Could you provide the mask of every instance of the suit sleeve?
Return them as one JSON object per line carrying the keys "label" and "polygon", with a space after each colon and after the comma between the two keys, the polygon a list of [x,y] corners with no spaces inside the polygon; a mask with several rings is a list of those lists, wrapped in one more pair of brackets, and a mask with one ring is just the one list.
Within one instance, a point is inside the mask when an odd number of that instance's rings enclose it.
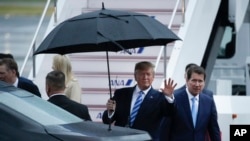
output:
{"label": "suit sleeve", "polygon": [[91,121],[92,121],[91,117],[89,113],[88,107],[86,105],[86,112],[85,119]]}
{"label": "suit sleeve", "polygon": [[31,92],[39,97],[41,97],[41,94],[38,88],[34,83],[32,87],[31,90],[32,88]]}
{"label": "suit sleeve", "polygon": [[215,103],[216,102],[212,101],[212,112],[209,125],[208,129],[211,140],[212,141],[221,141],[220,129],[219,126],[218,121],[218,117]]}
{"label": "suit sleeve", "polygon": [[110,123],[110,119],[108,117],[108,112],[109,111],[105,110],[102,117],[102,120],[104,124],[109,124]]}

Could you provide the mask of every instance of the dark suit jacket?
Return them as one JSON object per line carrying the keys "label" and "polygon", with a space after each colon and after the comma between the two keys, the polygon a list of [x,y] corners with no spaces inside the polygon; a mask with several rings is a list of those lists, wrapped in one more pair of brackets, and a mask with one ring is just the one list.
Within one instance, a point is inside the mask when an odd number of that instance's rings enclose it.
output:
{"label": "dark suit jacket", "polygon": [[[169,133],[171,129],[170,130],[171,122],[171,118],[169,117],[165,118],[164,118],[161,123],[160,132],[161,132],[160,135],[161,133],[160,137],[161,135],[160,139],[161,137],[160,141],[169,141],[169,134],[171,133]],[[211,97],[212,99],[213,97],[213,92],[207,89],[203,89],[202,93]],[[186,85],[183,85],[183,86],[175,90],[174,93],[178,93],[184,90],[185,92],[186,88]]]}
{"label": "dark suit jacket", "polygon": [[208,130],[211,141],[221,141],[220,136],[220,131],[219,126],[217,120],[217,112],[215,104],[213,99],[209,96],[203,93],[199,94],[199,106],[196,127],[193,126],[191,113],[188,95],[185,89],[183,89],[175,93],[175,112],[173,116],[171,121],[170,136],[170,141],[204,141]]}
{"label": "dark suit jacket", "polygon": [[88,108],[87,106],[76,102],[70,99],[64,95],[55,95],[48,99],[48,101],[54,104],[71,113],[84,120],[90,120],[91,122],[91,118],[89,114]]}
{"label": "dark suit jacket", "polygon": [[32,81],[28,79],[23,77],[19,77],[18,80],[18,82],[17,87],[23,89],[32,93],[38,96],[39,97],[41,97],[40,91],[39,90],[37,86],[38,85],[35,85]]}
{"label": "dark suit jacket", "polygon": [[[132,127],[130,128],[133,128],[141,130],[148,131],[154,140],[157,140],[159,137],[159,125],[162,118],[162,117],[171,115],[173,112],[174,105],[167,102],[166,98],[165,98],[164,94],[152,88],[153,89],[150,89],[143,101],[141,105],[136,118]],[[127,87],[129,88],[124,88],[116,90],[113,98],[116,102],[116,109],[111,122],[115,121],[115,125],[118,126],[127,126],[129,122],[130,110],[133,92],[135,88],[136,87]],[[102,118],[104,123],[108,124],[109,122],[108,116],[107,113],[107,109],[104,113]]]}

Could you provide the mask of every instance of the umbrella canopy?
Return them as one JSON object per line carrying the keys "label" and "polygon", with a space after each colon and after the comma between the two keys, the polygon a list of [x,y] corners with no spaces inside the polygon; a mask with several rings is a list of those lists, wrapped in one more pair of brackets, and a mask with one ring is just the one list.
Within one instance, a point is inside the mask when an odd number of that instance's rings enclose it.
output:
{"label": "umbrella canopy", "polygon": [[[142,14],[133,12],[114,10],[110,10],[104,9],[104,3],[101,10],[99,10],[79,15],[69,19],[61,23],[52,30],[46,37],[42,42],[38,48],[34,53],[34,55],[42,53],[54,53],[63,54],[85,52],[93,52],[106,51],[108,75],[110,98],[112,97],[111,91],[110,76],[109,66],[108,51],[117,51],[124,50],[129,53],[126,49],[141,47],[161,45],[165,45],[170,42],[181,39],[176,35],[164,25],[155,19],[147,15]],[[111,130],[111,124],[109,124],[109,130]]]}
{"label": "umbrella canopy", "polygon": [[103,7],[101,10],[96,11],[83,14],[77,16],[69,19],[61,23],[51,31],[48,35],[42,42],[38,48],[35,52],[34,55],[42,53],[53,53],[64,54],[82,52],[114,51],[118,51],[126,49],[149,46],[158,45],[165,45],[170,42],[181,39],[176,35],[164,25],[155,19],[147,15],[142,14],[133,12],[114,10],[108,10]]}
{"label": "umbrella canopy", "polygon": [[165,45],[170,42],[181,39],[176,35],[164,25],[155,19],[147,15],[142,14],[133,12],[114,10],[109,10],[105,9],[103,4],[103,9],[79,15],[64,21],[54,28],[46,37],[42,42],[38,48],[34,53],[34,55],[45,53],[54,53],[63,54],[85,52],[93,52],[106,51],[109,84],[110,98],[111,96],[110,74],[109,67],[108,51],[117,51],[124,50],[129,53],[126,49],[149,46],[161,45]]}

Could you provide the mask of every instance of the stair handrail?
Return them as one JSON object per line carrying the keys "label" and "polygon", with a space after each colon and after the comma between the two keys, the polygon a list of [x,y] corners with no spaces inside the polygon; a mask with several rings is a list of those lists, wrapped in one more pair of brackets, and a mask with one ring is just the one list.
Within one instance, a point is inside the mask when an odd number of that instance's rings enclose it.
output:
{"label": "stair handrail", "polygon": [[[159,56],[158,54],[155,65],[155,73],[156,71],[160,61],[163,50],[164,50],[164,78],[166,78],[166,73],[167,75],[166,68],[166,57],[167,59],[166,55],[167,57],[166,52],[166,44],[165,46],[161,46],[161,48],[159,52]],[[174,18],[176,14],[176,12],[178,8],[178,6],[180,2],[180,0],[177,0],[176,4],[173,10],[173,13],[172,13],[170,21],[168,25],[168,28],[171,29]],[[184,23],[185,15],[185,0],[182,0],[182,23],[183,21],[182,25]]]}
{"label": "stair handrail", "polygon": [[[52,0],[47,0],[46,4],[43,11],[37,27],[31,43],[29,47],[28,51],[26,55],[22,66],[19,72],[20,74],[20,76],[22,76],[24,69],[27,63],[27,62],[32,50],[34,51],[31,53],[33,53],[36,48],[35,43],[36,45],[36,41],[38,34],[39,30],[40,31],[42,23],[43,23],[44,19],[45,16],[47,11],[48,11],[49,5],[51,1]],[[34,72],[36,72],[35,65],[36,67],[35,60],[35,56],[32,57],[33,67],[33,78],[34,78],[36,73]]]}

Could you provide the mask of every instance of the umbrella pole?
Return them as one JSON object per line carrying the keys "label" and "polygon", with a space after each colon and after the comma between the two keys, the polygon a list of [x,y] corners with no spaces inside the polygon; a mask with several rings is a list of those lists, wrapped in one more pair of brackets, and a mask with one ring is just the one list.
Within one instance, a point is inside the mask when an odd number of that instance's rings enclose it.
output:
{"label": "umbrella pole", "polygon": [[[108,78],[109,88],[110,100],[112,98],[111,89],[111,85],[110,80],[111,82],[110,78],[110,74],[109,63],[109,58],[108,51],[106,51],[107,67],[108,71]],[[109,118],[109,126],[108,131],[109,131],[113,130],[111,128],[111,118]]]}
{"label": "umbrella pole", "polygon": [[108,51],[106,51],[107,65],[108,72],[108,76],[109,90],[110,98],[112,98],[111,89],[111,85],[110,80],[111,82],[110,78],[110,74],[109,63],[109,58]]}

